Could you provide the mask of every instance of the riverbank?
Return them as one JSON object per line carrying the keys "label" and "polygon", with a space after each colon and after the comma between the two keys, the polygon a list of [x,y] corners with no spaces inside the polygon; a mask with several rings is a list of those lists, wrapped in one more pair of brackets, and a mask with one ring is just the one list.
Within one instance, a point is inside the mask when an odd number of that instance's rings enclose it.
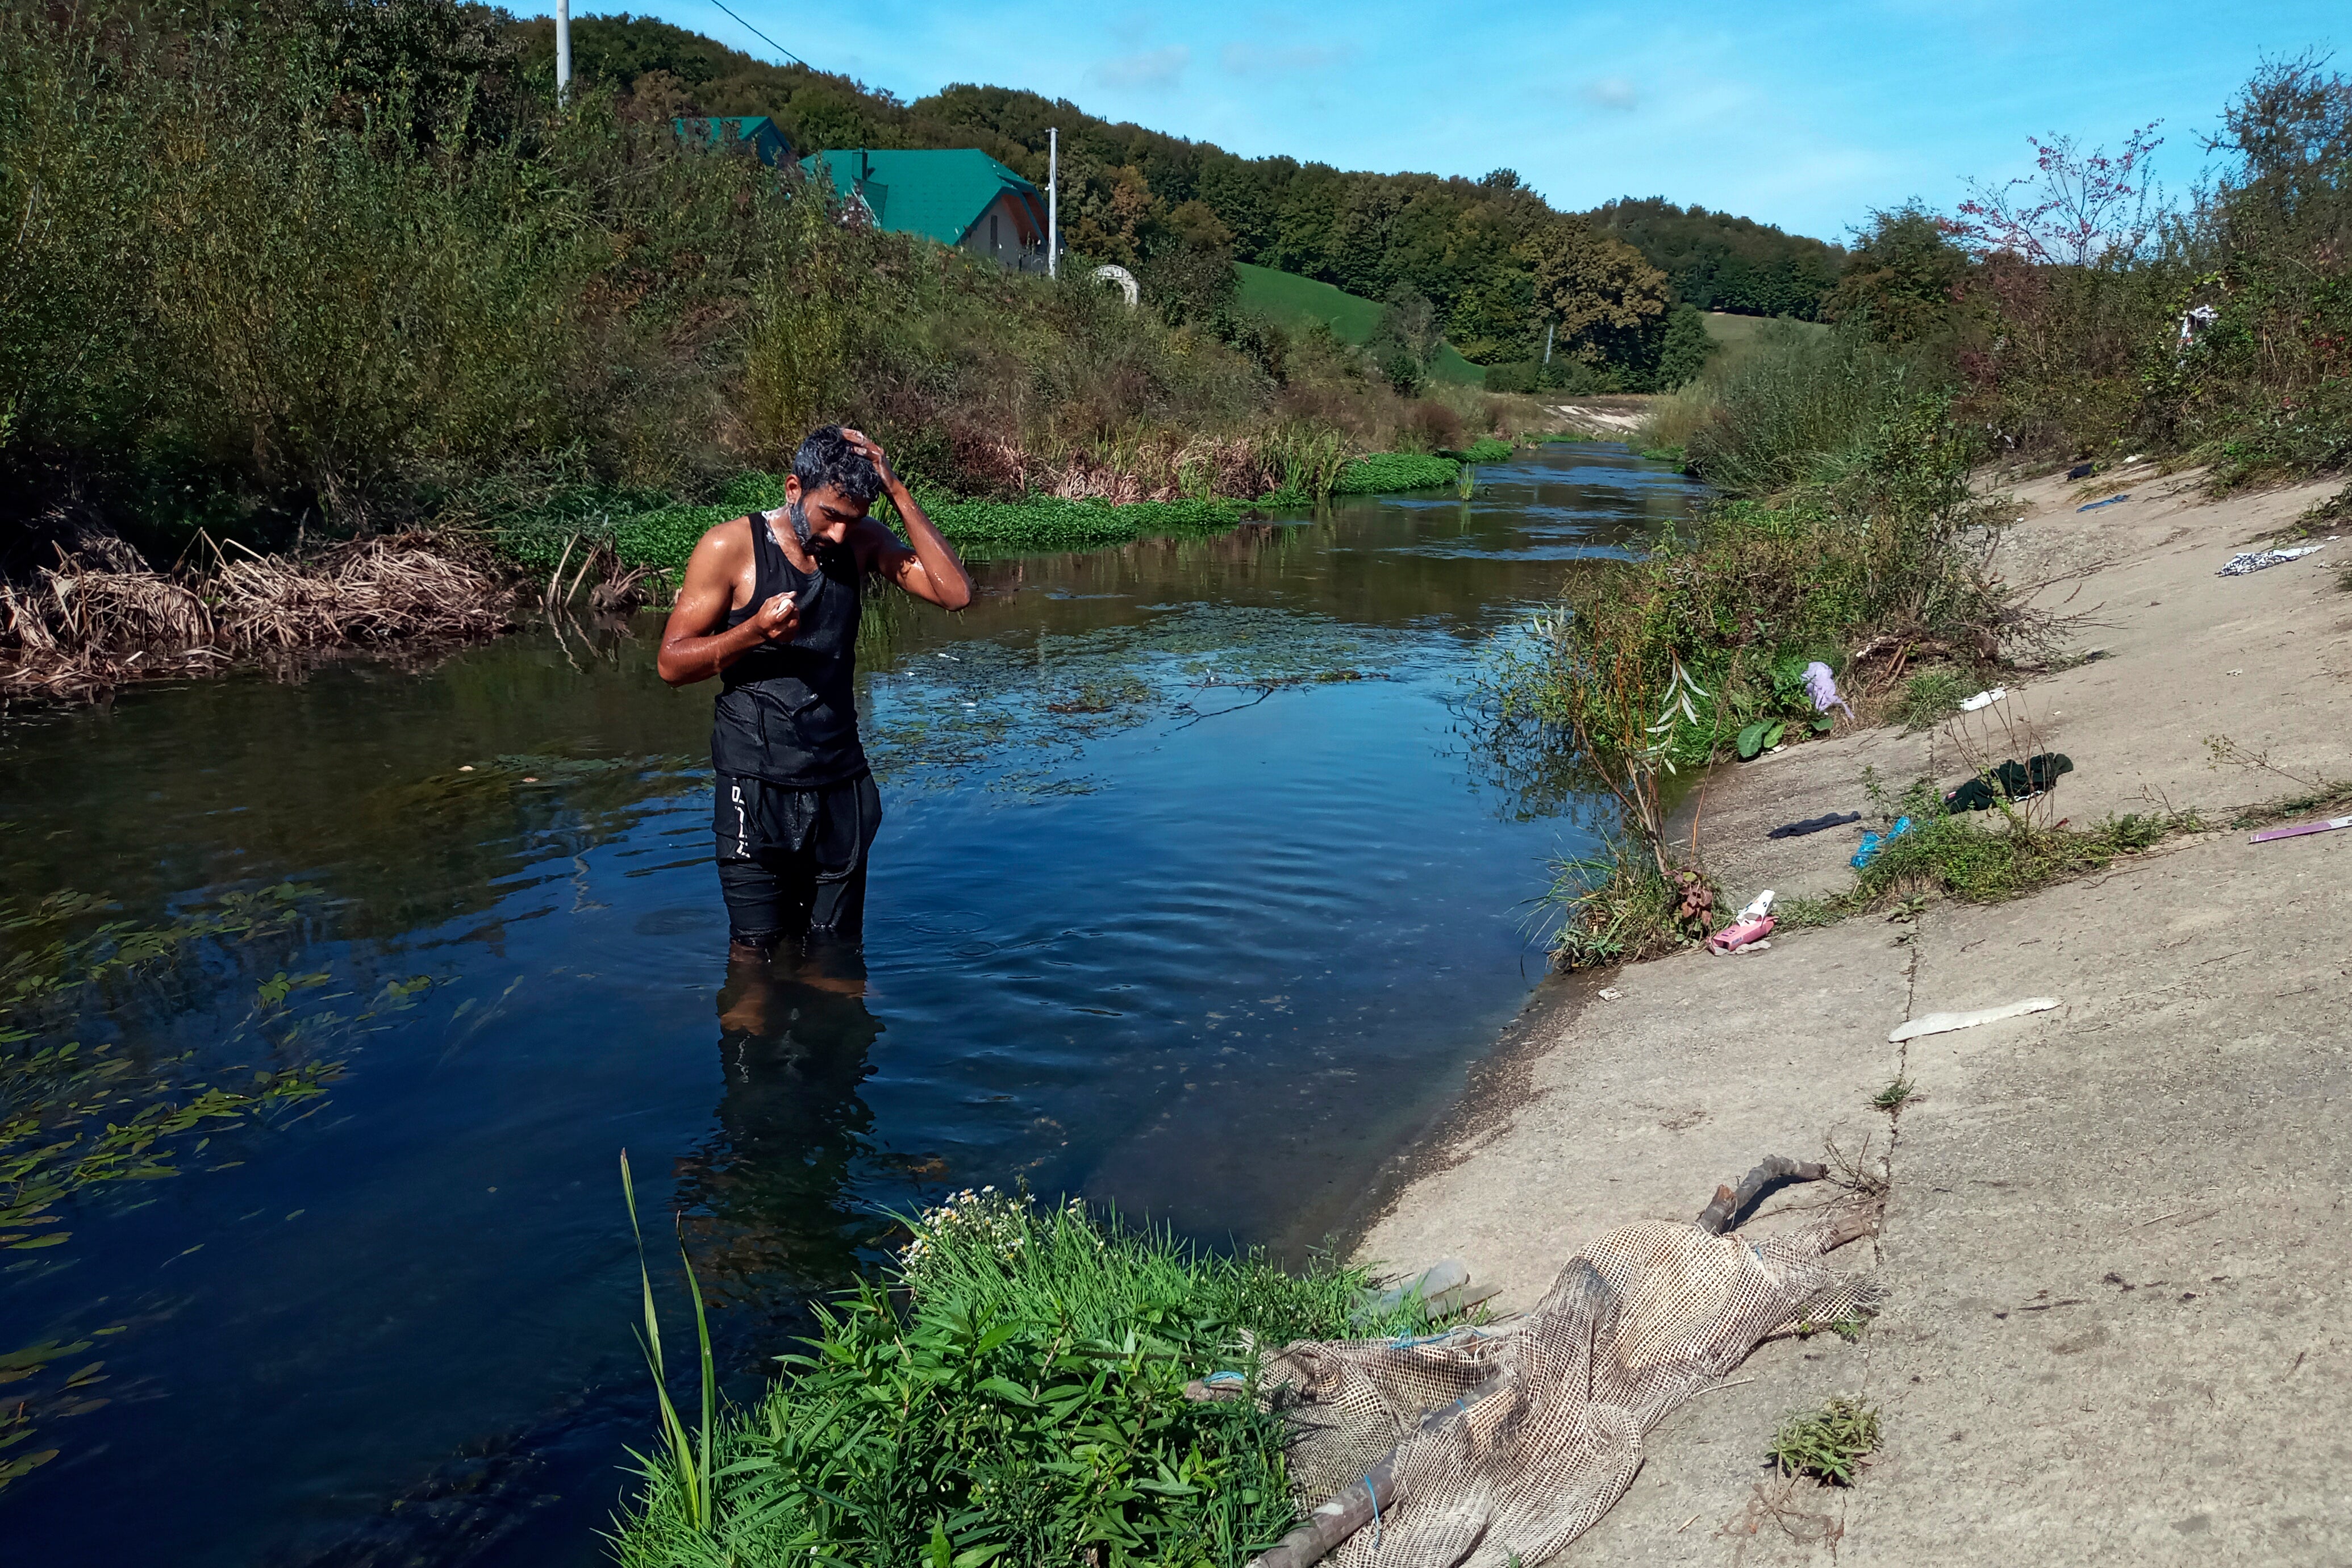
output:
{"label": "riverbank", "polygon": [[[707,529],[754,508],[782,505],[782,479],[758,471],[739,477],[711,504],[682,505],[657,495],[581,490],[551,510],[334,545],[315,552],[263,553],[204,538],[200,559],[158,573],[127,541],[101,528],[87,551],[65,552],[16,584],[0,578],[0,706],[93,701],[133,682],[216,675],[259,661],[295,669],[303,660],[352,652],[437,652],[511,631],[532,614],[621,613],[669,600],[694,544]],[[1080,550],[1146,538],[1213,535],[1280,511],[1307,512],[1338,496],[1402,493],[1454,485],[1466,465],[1508,458],[1515,444],[1488,436],[1458,453],[1381,453],[1342,458],[1336,445],[1255,501],[1204,496],[1135,500],[1036,496],[1013,501],[941,497],[928,509],[943,532],[971,558]]]}
{"label": "riverbank", "polygon": [[[1769,826],[1832,811],[1871,811],[1870,782],[1956,781],[1988,747],[2062,750],[2075,765],[2042,808],[2079,826],[2111,813],[2194,810],[2205,824],[2090,876],[2002,904],[1932,900],[1775,935],[1768,951],[1720,961],[1695,953],[1548,984],[1570,1005],[1413,1158],[1413,1173],[1360,1241],[1359,1256],[1412,1266],[1452,1255],[1505,1288],[1498,1307],[1529,1306],[1566,1258],[1602,1228],[1639,1218],[1688,1219],[1711,1188],[1770,1152],[1821,1159],[1825,1146],[1890,1192],[1874,1265],[1890,1302],[1862,1337],[1780,1340],[1657,1430],[1633,1489],[1560,1561],[1669,1563],[2098,1561],[2329,1560],[2352,1544],[2352,1519],[2324,1443],[2346,1364],[2342,1266],[2352,1246],[2336,1173],[2351,1141],[2340,933],[2352,912],[2352,833],[2254,845],[2229,823],[2352,776],[2352,604],[2337,584],[2337,551],[2242,578],[2215,575],[2227,558],[2293,524],[2332,484],[2207,500],[2194,473],[2078,488],[2054,479],[2023,486],[2000,565],[2043,609],[2087,617],[2067,633],[2074,666],[2011,681],[2008,700],[1926,734],[1868,729],[1741,766],[1710,790],[1700,848],[1732,897],[1835,893],[1863,826],[1769,841]],[[1784,1413],[1843,1393],[1881,1407],[1884,1448],[1852,1491],[1780,1482],[1760,1460]],[[2044,994],[2056,1009],[1895,1045],[1886,1037],[1905,1020]],[[1800,1187],[1767,1207],[1785,1215],[1808,1200]]]}

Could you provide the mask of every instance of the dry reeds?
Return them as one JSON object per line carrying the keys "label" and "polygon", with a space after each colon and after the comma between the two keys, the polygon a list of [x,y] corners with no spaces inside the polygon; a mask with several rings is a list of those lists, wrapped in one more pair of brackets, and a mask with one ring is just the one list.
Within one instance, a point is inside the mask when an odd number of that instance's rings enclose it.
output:
{"label": "dry reeds", "polygon": [[213,570],[184,578],[146,570],[116,570],[67,553],[23,584],[0,584],[0,701],[89,701],[130,680],[213,672],[245,656],[323,650],[353,645],[486,637],[512,627],[512,591],[492,573],[446,552],[430,535],[412,533],[345,544],[310,561],[215,546]]}

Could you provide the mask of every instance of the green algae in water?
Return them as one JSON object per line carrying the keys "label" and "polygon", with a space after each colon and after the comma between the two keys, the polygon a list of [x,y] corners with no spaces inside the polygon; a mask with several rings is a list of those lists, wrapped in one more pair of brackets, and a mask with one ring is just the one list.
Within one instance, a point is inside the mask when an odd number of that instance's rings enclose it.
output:
{"label": "green algae in water", "polygon": [[[409,1007],[430,983],[422,977],[387,983],[352,1013],[332,1005],[351,999],[330,969],[254,979],[257,944],[294,934],[310,915],[319,889],[289,882],[236,893],[159,924],[96,918],[115,909],[106,898],[66,889],[30,904],[0,904],[0,1268],[50,1267],[75,1237],[64,1213],[108,1192],[136,1193],[137,1184],[240,1163],[231,1135],[307,1112],[343,1067],[326,1056],[379,1016]],[[116,1324],[0,1352],[0,1490],[57,1458],[61,1450],[37,1441],[51,1423],[106,1406],[104,1361],[80,1361],[99,1340],[126,1331]],[[234,984],[252,984],[252,1002],[240,1021],[214,1047],[158,1057],[125,1050],[119,1039],[82,1039],[121,1009],[184,1005],[219,981],[223,957]],[[135,980],[143,994],[126,998],[124,983]]]}

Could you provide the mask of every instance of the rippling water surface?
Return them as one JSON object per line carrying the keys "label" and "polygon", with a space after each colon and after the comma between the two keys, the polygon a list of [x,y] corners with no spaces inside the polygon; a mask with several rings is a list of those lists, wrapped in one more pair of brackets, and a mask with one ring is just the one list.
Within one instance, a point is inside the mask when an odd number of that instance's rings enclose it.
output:
{"label": "rippling water surface", "polygon": [[[54,1210],[60,1243],[1,1254],[0,1352],[59,1347],[5,1395],[29,1395],[32,1435],[0,1456],[58,1455],[0,1491],[0,1533],[24,1563],[591,1563],[624,1486],[621,1445],[651,1439],[643,1367],[629,1336],[637,1285],[614,1157],[628,1149],[660,1268],[674,1211],[710,1294],[739,1393],[902,1210],[952,1186],[1020,1181],[1164,1218],[1198,1237],[1301,1250],[1349,1218],[1375,1167],[1440,1105],[1540,974],[1521,927],[1549,856],[1582,840],[1483,775],[1453,703],[1481,641],[1559,585],[1564,571],[1689,505],[1683,480],[1613,449],[1562,447],[1483,471],[1477,498],[1394,497],[1223,536],[987,564],[971,613],[895,616],[863,690],[887,817],[875,852],[865,969],[730,971],[709,848],[708,689],[670,691],[651,668],[656,628],[519,637],[410,671],[375,663],[129,694],[109,710],[10,720],[0,739],[0,957],[111,952],[101,921],[172,931],[167,953],[16,1006],[15,1053],[78,1042],[130,1109],[281,1068],[332,1064],[327,1092],[164,1143],[174,1175],[92,1184]],[[239,930],[210,930],[224,897],[268,889],[272,911]]]}

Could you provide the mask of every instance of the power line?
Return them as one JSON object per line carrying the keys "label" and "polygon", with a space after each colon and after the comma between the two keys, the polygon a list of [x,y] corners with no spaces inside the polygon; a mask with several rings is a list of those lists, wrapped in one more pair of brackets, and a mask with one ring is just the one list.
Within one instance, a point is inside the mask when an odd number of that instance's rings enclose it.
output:
{"label": "power line", "polygon": [[778,44],[720,0],[710,0],[715,5],[786,58],[806,68],[813,69],[805,61]]}

